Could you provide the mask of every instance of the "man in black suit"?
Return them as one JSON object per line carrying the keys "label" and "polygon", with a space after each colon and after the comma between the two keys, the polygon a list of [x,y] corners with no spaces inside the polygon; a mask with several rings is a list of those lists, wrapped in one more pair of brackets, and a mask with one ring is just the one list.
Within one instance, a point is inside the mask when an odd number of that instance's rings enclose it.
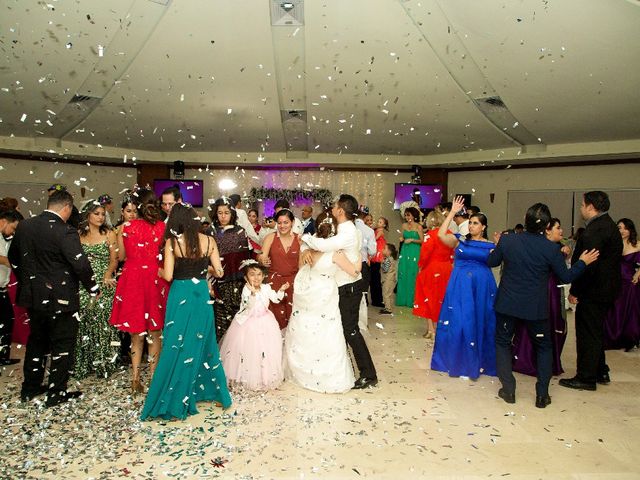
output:
{"label": "man in black suit", "polygon": [[598,261],[587,268],[585,274],[573,283],[570,290],[569,302],[577,305],[575,317],[577,357],[577,371],[574,378],[560,380],[560,385],[573,389],[596,390],[596,383],[605,384],[610,383],[609,368],[606,364],[603,343],[604,318],[607,312],[612,306],[621,287],[621,274],[620,265],[622,253],[622,239],[616,224],[607,213],[610,207],[609,196],[603,191],[592,191],[584,194],[580,210],[586,224],[586,229],[577,241],[572,258],[572,264],[577,261],[577,254],[580,250],[596,248],[600,253]]}
{"label": "man in black suit", "polygon": [[512,372],[512,340],[516,323],[524,322],[536,353],[537,361],[536,407],[544,408],[551,403],[548,388],[552,373],[552,345],[548,306],[548,285],[549,273],[551,269],[563,283],[569,283],[582,274],[587,265],[593,262],[598,256],[597,251],[583,252],[572,268],[568,270],[559,246],[546,238],[545,231],[551,220],[549,208],[545,204],[537,203],[529,208],[525,217],[525,231],[521,234],[510,233],[500,236],[496,247],[490,254],[487,262],[490,267],[495,267],[504,262],[504,268],[495,302],[496,322],[496,363],[498,376],[503,387],[497,393],[506,403],[515,403],[516,380]]}
{"label": "man in black suit", "polygon": [[[91,294],[99,295],[99,290],[93,278],[93,272],[89,262],[82,249],[77,230],[66,223],[72,214],[73,198],[65,189],[53,191],[49,197],[46,210],[38,216],[20,222],[9,251],[9,258],[18,278],[18,291],[17,304],[28,308],[31,332],[27,344],[24,363],[24,378],[20,399],[27,401],[40,394],[47,392],[46,406],[50,407],[80,396],[82,392],[67,392],[67,384],[74,359],[74,353],[78,329],[79,289],[80,281]],[[45,356],[51,352],[51,361],[48,388],[42,385],[45,367]]]}

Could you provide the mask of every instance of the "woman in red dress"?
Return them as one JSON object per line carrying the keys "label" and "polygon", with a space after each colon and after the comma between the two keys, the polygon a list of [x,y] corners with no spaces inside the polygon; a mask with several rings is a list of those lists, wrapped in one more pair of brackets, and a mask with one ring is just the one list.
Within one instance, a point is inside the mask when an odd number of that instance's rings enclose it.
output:
{"label": "woman in red dress", "polygon": [[444,220],[443,215],[438,212],[434,211],[429,213],[426,220],[428,231],[422,244],[418,263],[419,271],[416,281],[413,314],[427,320],[427,331],[423,336],[428,339],[433,339],[435,335],[435,326],[438,322],[440,311],[453,265],[453,249],[445,245],[438,237],[438,231]]}
{"label": "woman in red dress", "polygon": [[152,191],[143,189],[134,194],[133,199],[138,211],[138,218],[125,223],[117,236],[119,261],[126,260],[116,288],[110,324],[122,331],[131,333],[132,391],[139,394],[144,392],[140,377],[140,368],[145,335],[147,339],[151,378],[153,376],[161,348],[161,334],[163,329],[168,283],[159,277],[160,261],[160,251],[164,244],[163,240],[165,225],[160,219],[160,213],[155,195]]}
{"label": "woman in red dress", "polygon": [[289,209],[281,209],[275,216],[277,231],[267,236],[262,247],[262,254],[258,259],[263,265],[268,266],[270,271],[269,280],[272,289],[276,291],[285,283],[289,282],[289,287],[285,292],[285,298],[278,304],[270,303],[270,309],[276,318],[281,329],[286,328],[292,312],[293,290],[294,279],[298,271],[299,263],[300,245],[298,235],[291,232],[295,217]]}

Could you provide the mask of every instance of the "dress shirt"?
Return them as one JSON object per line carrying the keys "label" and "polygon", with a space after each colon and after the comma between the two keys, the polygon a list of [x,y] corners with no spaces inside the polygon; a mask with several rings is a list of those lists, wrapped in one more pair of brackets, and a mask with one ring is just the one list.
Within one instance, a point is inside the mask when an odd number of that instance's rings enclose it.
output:
{"label": "dress shirt", "polygon": [[469,232],[469,220],[464,221],[458,225],[458,233],[462,236],[466,236]]}
{"label": "dress shirt", "polygon": [[361,254],[362,262],[368,262],[369,258],[375,256],[377,248],[377,244],[374,230],[365,224],[363,220],[358,217],[355,221],[355,225],[357,229],[361,232],[362,236],[361,248],[360,250]]}
{"label": "dress shirt", "polygon": [[237,224],[244,229],[246,233],[248,238],[261,246],[262,242],[248,218],[247,212],[240,208],[236,208]]}

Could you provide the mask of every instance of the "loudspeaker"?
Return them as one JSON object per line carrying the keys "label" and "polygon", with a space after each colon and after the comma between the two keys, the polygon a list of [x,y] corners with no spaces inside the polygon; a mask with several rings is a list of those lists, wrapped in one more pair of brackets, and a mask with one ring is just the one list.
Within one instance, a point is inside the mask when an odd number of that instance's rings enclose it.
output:
{"label": "loudspeaker", "polygon": [[177,160],[179,161],[174,161],[173,164],[174,174],[175,178],[183,178],[185,173],[185,168],[184,163],[185,162]]}
{"label": "loudspeaker", "polygon": [[413,165],[411,166],[413,173],[413,174],[411,178],[413,184],[420,184],[421,182],[422,167],[421,167],[417,165]]}

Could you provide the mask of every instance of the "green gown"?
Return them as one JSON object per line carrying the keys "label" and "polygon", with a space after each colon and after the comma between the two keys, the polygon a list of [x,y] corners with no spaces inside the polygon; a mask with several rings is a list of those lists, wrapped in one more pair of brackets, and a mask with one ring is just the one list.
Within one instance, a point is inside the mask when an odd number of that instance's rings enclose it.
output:
{"label": "green gown", "polygon": [[[413,308],[414,304],[415,283],[418,271],[418,261],[421,247],[421,243],[407,243],[405,240],[399,253],[398,267],[396,305],[409,307]],[[403,230],[403,239],[419,240],[419,232],[413,231]]]}
{"label": "green gown", "polygon": [[102,284],[105,273],[109,265],[110,253],[107,241],[97,244],[82,244],[83,251],[87,256],[93,270],[95,282],[101,285],[101,297],[95,301],[85,289],[80,290],[79,328],[75,352],[74,378],[81,379],[94,372],[98,377],[106,378],[116,370],[120,347],[120,341],[117,330],[109,324],[115,290]]}

